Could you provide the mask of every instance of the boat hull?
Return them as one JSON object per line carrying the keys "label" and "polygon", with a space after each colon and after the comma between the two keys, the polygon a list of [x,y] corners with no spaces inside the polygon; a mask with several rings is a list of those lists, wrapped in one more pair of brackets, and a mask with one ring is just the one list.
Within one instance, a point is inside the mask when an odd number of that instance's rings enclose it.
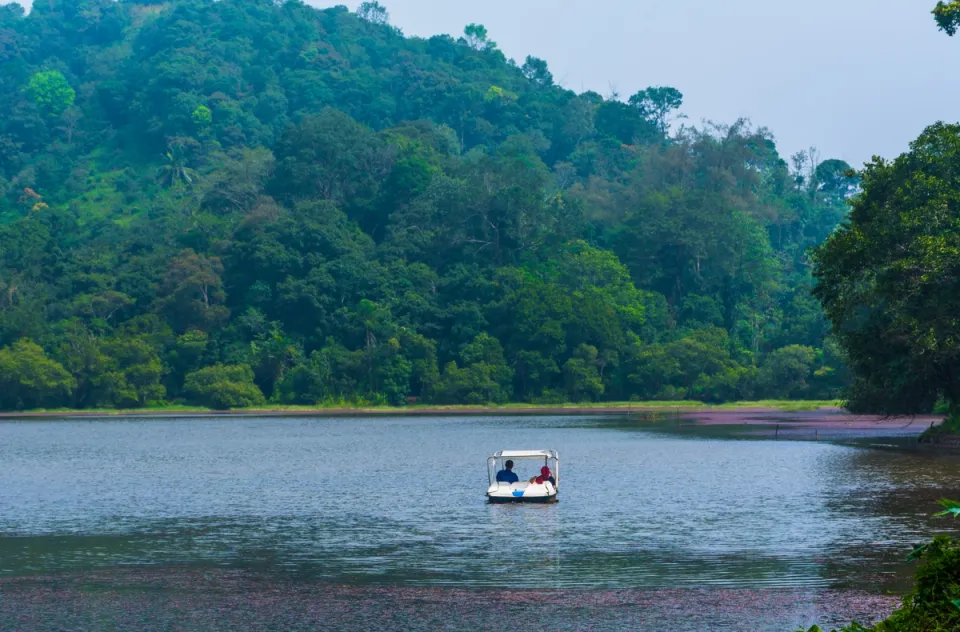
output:
{"label": "boat hull", "polygon": [[532,503],[543,504],[550,504],[558,502],[558,499],[556,495],[550,496],[535,496],[525,497],[521,496],[517,497],[492,496],[488,496],[489,503],[494,504]]}

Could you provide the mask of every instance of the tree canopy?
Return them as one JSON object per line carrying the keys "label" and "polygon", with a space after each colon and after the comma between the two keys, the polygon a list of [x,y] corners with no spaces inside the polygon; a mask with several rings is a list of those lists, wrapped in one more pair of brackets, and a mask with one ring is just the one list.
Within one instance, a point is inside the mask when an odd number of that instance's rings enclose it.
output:
{"label": "tree canopy", "polygon": [[938,2],[933,12],[938,27],[950,36],[955,35],[957,30],[960,25],[960,1],[956,0],[951,0],[946,2],[942,1]]}

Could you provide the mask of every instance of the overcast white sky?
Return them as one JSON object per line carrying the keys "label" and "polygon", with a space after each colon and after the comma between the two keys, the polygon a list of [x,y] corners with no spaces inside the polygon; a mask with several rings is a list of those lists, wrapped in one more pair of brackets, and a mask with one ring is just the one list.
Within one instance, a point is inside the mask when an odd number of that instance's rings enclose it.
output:
{"label": "overcast white sky", "polygon": [[[685,94],[684,111],[693,123],[705,118],[727,122],[743,116],[774,131],[783,157],[814,144],[825,158],[838,157],[857,166],[875,154],[890,157],[900,154],[925,126],[938,120],[960,120],[960,83],[955,76],[960,64],[960,36],[951,39],[937,30],[930,13],[936,0],[725,0],[393,0],[381,0],[391,13],[391,22],[409,35],[459,34],[468,22],[483,23],[505,54],[522,62],[527,54],[546,59],[557,81],[574,90],[591,89],[607,96],[613,86],[624,97],[650,85],[673,85]],[[309,0],[315,6],[333,6],[344,2]],[[353,10],[361,0],[346,1]]]}

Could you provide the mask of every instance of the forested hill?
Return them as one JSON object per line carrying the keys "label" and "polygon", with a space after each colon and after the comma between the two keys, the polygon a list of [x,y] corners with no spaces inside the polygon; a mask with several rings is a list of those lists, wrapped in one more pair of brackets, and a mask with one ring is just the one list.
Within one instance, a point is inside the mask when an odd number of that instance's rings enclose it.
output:
{"label": "forested hill", "polygon": [[405,402],[467,403],[521,401],[834,397],[847,379],[818,303],[812,297],[807,249],[823,241],[846,213],[845,199],[857,188],[845,164],[802,153],[785,162],[767,131],[742,122],[681,127],[682,95],[672,88],[651,88],[623,98],[574,93],[555,84],[544,60],[508,61],[480,25],[469,25],[462,37],[407,38],[391,25],[382,6],[367,2],[356,15],[341,7],[319,11],[297,1],[250,0],[41,0],[28,16],[15,4],[0,9],[0,407],[133,407],[180,400],[223,407],[263,403]]}

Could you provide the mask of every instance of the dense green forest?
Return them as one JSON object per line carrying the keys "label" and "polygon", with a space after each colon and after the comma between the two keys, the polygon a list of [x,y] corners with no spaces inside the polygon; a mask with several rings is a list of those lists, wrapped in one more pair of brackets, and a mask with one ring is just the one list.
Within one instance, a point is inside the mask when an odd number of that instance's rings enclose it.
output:
{"label": "dense green forest", "polygon": [[682,118],[682,93],[671,87],[651,87],[631,95],[578,94],[555,84],[545,60],[507,60],[482,25],[468,25],[461,37],[405,38],[375,1],[352,13],[342,6],[320,11],[295,0],[43,0],[28,15],[17,5],[0,6],[0,408],[149,406],[176,401],[226,408],[262,404],[532,402],[837,397],[848,381],[839,349],[814,296],[809,251],[835,231],[860,183],[847,164],[808,151],[782,158],[769,132],[743,121],[689,125]]}

